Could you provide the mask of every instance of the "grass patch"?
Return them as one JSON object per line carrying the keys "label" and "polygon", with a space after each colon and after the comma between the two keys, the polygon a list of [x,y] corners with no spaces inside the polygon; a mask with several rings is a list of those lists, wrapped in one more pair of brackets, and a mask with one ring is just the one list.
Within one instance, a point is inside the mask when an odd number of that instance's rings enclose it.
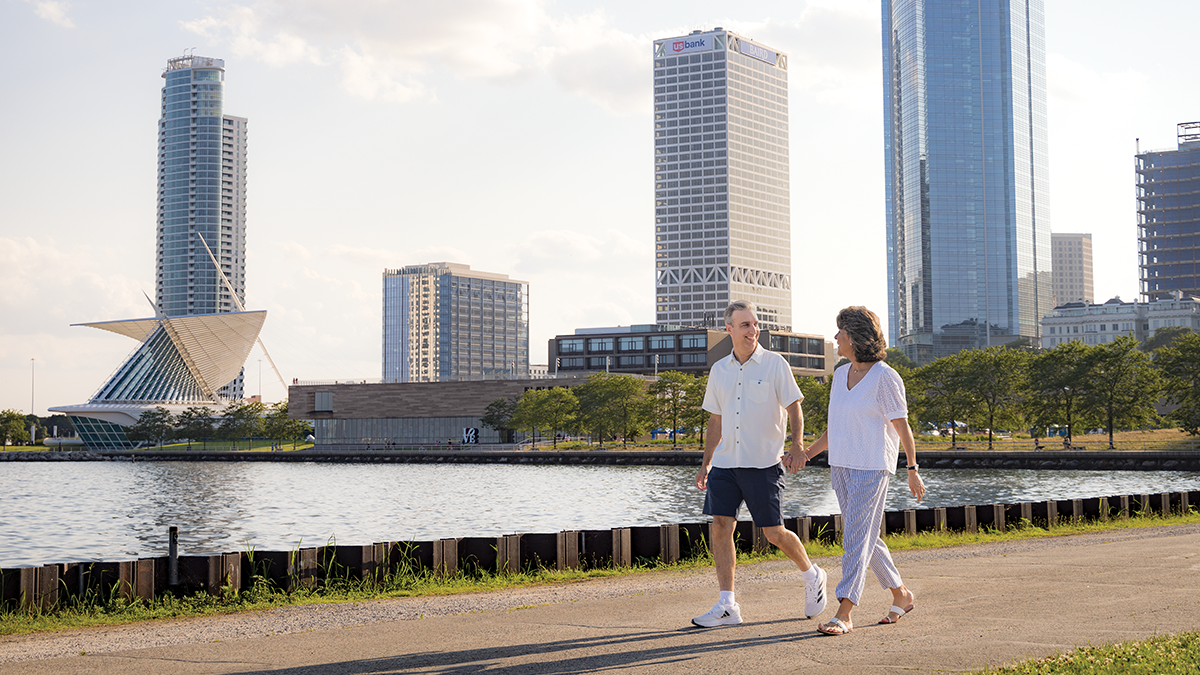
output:
{"label": "grass patch", "polygon": [[[332,563],[313,587],[290,591],[279,588],[261,575],[252,577],[251,587],[243,592],[228,588],[221,598],[202,592],[180,596],[165,594],[151,602],[136,599],[128,602],[114,595],[103,596],[97,593],[67,599],[64,606],[49,612],[0,611],[0,636],[47,632],[166,619],[272,609],[287,606],[380,600],[391,598],[447,595],[579,582],[585,580],[672,570],[704,569],[712,566],[712,556],[706,553],[667,565],[654,560],[639,560],[632,568],[601,568],[559,571],[533,567],[518,574],[498,574],[492,571],[469,568],[448,576],[401,566],[377,579],[355,580]],[[936,548],[1167,525],[1200,523],[1200,514],[1195,512],[1167,517],[1140,513],[1128,519],[1103,522],[1065,523],[1048,530],[1026,522],[1002,532],[987,529],[978,533],[950,532],[888,535],[886,542],[893,551]],[[836,542],[815,539],[806,544],[809,555],[816,558],[842,555],[844,549]],[[739,553],[738,560],[741,565],[786,557],[774,548],[767,554]],[[1105,671],[1015,671],[1011,672],[1109,672]]]}
{"label": "grass patch", "polygon": [[988,675],[1194,675],[1200,670],[1200,632],[1186,632],[1175,635],[1162,636],[1125,643],[1079,648],[1053,656],[1029,661],[997,669],[988,669],[979,672]]}
{"label": "grass patch", "polygon": [[[280,444],[276,441],[256,439],[252,441],[241,440],[236,443],[229,441],[213,441],[203,442],[193,441],[190,445],[191,451],[221,452],[236,451],[240,452],[255,451],[270,451],[274,446],[278,446],[279,451],[293,451],[293,443],[289,441]],[[187,442],[166,444],[160,447],[156,446],[140,448],[136,451],[188,451],[190,446]],[[295,450],[305,450],[313,447],[313,443],[304,442],[295,444]]]}

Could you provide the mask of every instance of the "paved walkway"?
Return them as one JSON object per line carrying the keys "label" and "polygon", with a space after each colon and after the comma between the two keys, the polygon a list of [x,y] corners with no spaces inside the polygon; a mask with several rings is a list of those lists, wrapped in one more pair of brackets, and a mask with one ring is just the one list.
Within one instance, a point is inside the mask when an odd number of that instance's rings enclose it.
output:
{"label": "paved walkway", "polygon": [[[404,599],[80,631],[56,635],[0,639],[0,673],[269,673],[291,675],[314,673],[524,673],[567,674],[609,671],[636,673],[848,673],[959,672],[1052,654],[1074,647],[1200,629],[1200,526],[1186,525],[896,554],[897,565],[917,597],[917,609],[895,626],[874,625],[890,604],[890,596],[869,581],[853,634],[835,638],[815,633],[816,620],[796,619],[804,597],[798,572],[783,560],[739,567],[738,593],[745,624],[715,629],[691,628],[689,618],[706,610],[715,599],[715,580],[710,570],[646,574],[545,588],[430,599]],[[840,575],[837,559],[825,559],[831,593]]]}

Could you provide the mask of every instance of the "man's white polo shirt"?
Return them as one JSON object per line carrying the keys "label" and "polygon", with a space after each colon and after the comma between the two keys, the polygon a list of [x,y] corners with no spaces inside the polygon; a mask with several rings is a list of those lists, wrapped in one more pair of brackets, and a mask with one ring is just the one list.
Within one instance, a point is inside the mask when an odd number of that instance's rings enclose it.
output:
{"label": "man's white polo shirt", "polygon": [[758,346],[745,364],[740,364],[732,353],[714,364],[709,375],[702,409],[721,416],[722,438],[714,452],[712,466],[722,468],[768,468],[779,462],[783,454],[787,427],[786,406],[803,398],[791,370],[782,356]]}

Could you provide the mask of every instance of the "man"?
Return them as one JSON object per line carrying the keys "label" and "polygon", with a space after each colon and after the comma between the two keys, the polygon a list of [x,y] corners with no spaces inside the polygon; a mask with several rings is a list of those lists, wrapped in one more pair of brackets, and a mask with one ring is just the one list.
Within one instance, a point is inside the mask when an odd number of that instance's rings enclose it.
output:
{"label": "man", "polygon": [[[783,527],[782,494],[785,484],[785,468],[794,471],[803,467],[806,459],[802,445],[803,420],[800,406],[802,395],[784,358],[761,347],[754,304],[741,300],[732,302],[724,311],[725,327],[733,342],[732,355],[715,363],[710,373],[703,408],[710,413],[703,463],[694,480],[698,489],[706,490],[704,513],[713,516],[710,539],[721,597],[710,611],[691,620],[698,626],[709,627],[742,623],[740,608],[735,599],[734,588],[736,515],[743,501],[768,540],[796,563],[804,576],[806,618],[821,614],[826,604],[826,572],[810,562],[799,536]],[[792,431],[791,447],[785,458],[783,450],[789,420]]]}

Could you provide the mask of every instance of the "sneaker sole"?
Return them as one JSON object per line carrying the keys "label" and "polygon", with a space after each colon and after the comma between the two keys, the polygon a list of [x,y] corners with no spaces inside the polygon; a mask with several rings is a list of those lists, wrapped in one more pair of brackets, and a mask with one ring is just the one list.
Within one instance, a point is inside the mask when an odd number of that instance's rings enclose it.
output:
{"label": "sneaker sole", "polygon": [[707,628],[724,626],[735,625],[742,623],[741,619],[732,622],[724,621],[707,625],[698,622],[693,619],[691,623],[698,627],[703,627]]}

